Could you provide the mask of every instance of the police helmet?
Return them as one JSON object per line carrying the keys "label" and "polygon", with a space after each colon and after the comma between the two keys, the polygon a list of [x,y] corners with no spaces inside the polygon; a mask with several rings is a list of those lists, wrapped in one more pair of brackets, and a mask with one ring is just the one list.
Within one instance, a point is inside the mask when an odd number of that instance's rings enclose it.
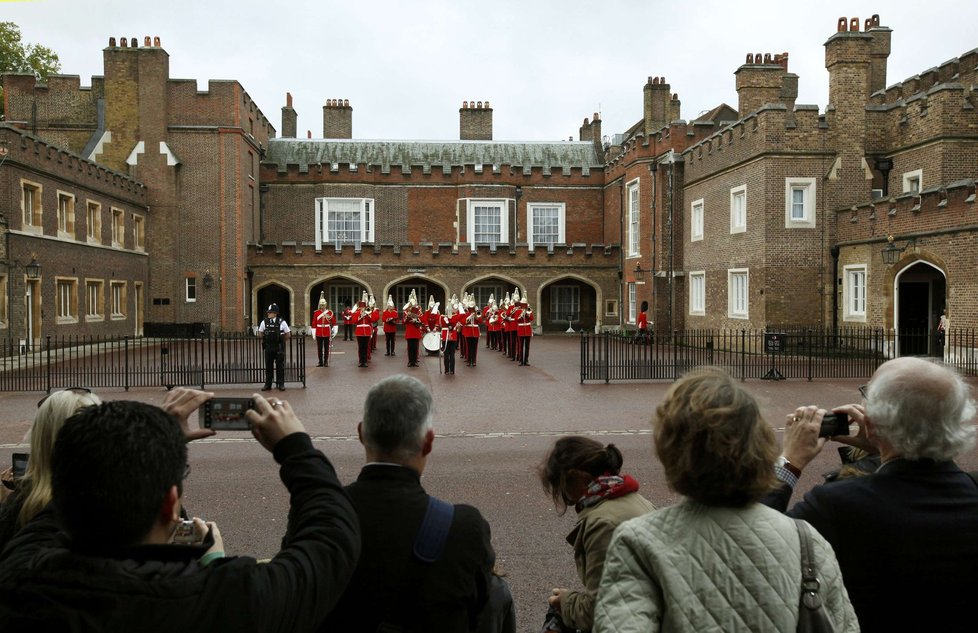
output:
{"label": "police helmet", "polygon": [[271,303],[266,310],[266,312],[272,312],[276,313],[276,314],[280,312],[278,305],[275,303]]}

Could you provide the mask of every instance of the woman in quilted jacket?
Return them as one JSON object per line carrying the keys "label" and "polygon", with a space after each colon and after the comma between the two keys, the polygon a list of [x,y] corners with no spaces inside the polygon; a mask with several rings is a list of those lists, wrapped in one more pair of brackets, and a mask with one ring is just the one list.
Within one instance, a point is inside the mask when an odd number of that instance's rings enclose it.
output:
{"label": "woman in quilted jacket", "polygon": [[553,500],[559,514],[563,514],[570,507],[574,507],[578,520],[566,540],[573,546],[577,570],[585,589],[577,591],[561,587],[553,589],[549,601],[552,610],[559,614],[561,620],[567,628],[588,631],[592,629],[595,600],[602,573],[607,548],[615,528],[625,520],[647,513],[656,507],[638,493],[639,483],[631,476],[620,472],[623,460],[620,450],[612,444],[605,446],[594,440],[583,436],[568,436],[559,438],[537,471],[544,489]]}
{"label": "woman in quilted jacket", "polygon": [[[688,373],[671,387],[657,408],[653,426],[655,449],[671,488],[686,498],[676,504],[623,523],[610,542],[595,612],[594,632],[789,632],[797,629],[802,574],[799,533],[794,520],[757,502],[775,485],[774,467],[779,453],[772,428],[762,418],[756,401],[721,369],[705,368]],[[832,549],[814,529],[809,529],[823,607],[838,633],[860,630]]]}

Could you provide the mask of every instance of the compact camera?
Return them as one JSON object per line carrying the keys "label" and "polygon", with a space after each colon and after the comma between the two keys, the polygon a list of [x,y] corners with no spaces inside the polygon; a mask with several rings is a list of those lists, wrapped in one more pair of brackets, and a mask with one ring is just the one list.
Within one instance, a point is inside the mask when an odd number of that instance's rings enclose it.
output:
{"label": "compact camera", "polygon": [[216,397],[204,402],[199,409],[199,413],[202,427],[217,430],[250,430],[250,424],[244,413],[250,409],[255,409],[255,403],[252,398],[240,397]]}
{"label": "compact camera", "polygon": [[848,414],[844,413],[834,413],[830,412],[825,414],[822,419],[820,428],[819,437],[827,437],[845,435],[849,435],[850,431],[849,427],[850,423]]}
{"label": "compact camera", "polygon": [[12,453],[12,471],[14,480],[18,480],[24,477],[26,471],[29,458],[29,453]]}
{"label": "compact camera", "polygon": [[196,540],[195,525],[193,520],[181,520],[177,525],[173,533],[172,542],[175,544],[179,544],[184,545],[193,544]]}

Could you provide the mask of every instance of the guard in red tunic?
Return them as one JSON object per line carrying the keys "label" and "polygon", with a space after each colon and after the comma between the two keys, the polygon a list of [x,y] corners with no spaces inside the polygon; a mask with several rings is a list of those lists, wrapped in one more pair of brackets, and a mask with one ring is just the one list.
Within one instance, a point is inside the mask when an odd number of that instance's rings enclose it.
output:
{"label": "guard in red tunic", "polygon": [[507,350],[510,360],[516,361],[517,355],[517,320],[521,314],[519,289],[517,287],[512,296],[511,305],[504,320],[504,331],[507,338]]}
{"label": "guard in red tunic", "polygon": [[444,371],[445,375],[454,375],[455,371],[455,358],[459,332],[461,326],[460,315],[456,312],[452,310],[451,301],[446,307],[444,315],[440,316],[441,339],[444,357]]}
{"label": "guard in red tunic", "polygon": [[329,367],[329,358],[332,336],[332,329],[336,324],[335,314],[328,307],[324,292],[321,292],[321,296],[318,303],[318,308],[313,314],[313,335],[317,343],[318,362],[317,367]]}
{"label": "guard in red tunic", "polygon": [[355,324],[355,334],[358,350],[358,367],[367,367],[369,360],[369,349],[371,337],[373,333],[371,318],[371,311],[367,304],[369,300],[365,291],[353,314],[353,320]]}
{"label": "guard in red tunic", "polygon": [[344,341],[350,340],[354,340],[354,330],[353,311],[351,307],[351,303],[347,301],[341,314],[344,328]]}
{"label": "guard in red tunic", "polygon": [[492,343],[489,326],[489,320],[490,314],[495,305],[495,300],[493,294],[490,295],[486,305],[482,311],[482,321],[486,326],[487,336],[487,340],[486,344],[487,348],[492,349]]}
{"label": "guard in red tunic", "polygon": [[402,318],[405,328],[405,338],[407,347],[408,359],[408,367],[418,367],[418,353],[423,331],[423,326],[421,316],[421,310],[418,304],[416,294],[412,289],[408,302],[403,308],[403,314]]}
{"label": "guard in red tunic", "polygon": [[517,335],[518,339],[517,356],[519,361],[519,365],[524,366],[529,365],[528,361],[530,346],[530,341],[533,335],[532,328],[532,324],[534,320],[534,315],[528,304],[525,295],[521,301],[520,312],[517,322]]}
{"label": "guard in red tunic", "polygon": [[385,339],[386,347],[385,356],[395,356],[395,341],[398,321],[400,321],[398,312],[393,302],[392,295],[389,295],[387,301],[385,309],[381,316],[383,331],[385,335]]}
{"label": "guard in red tunic", "polygon": [[471,294],[465,307],[464,324],[462,330],[462,334],[466,341],[466,365],[470,367],[475,367],[476,363],[479,344],[481,316],[479,312],[474,298]]}
{"label": "guard in red tunic", "polygon": [[369,296],[368,306],[370,313],[370,319],[372,331],[370,345],[368,349],[368,362],[372,357],[372,351],[376,350],[377,346],[377,340],[380,318],[381,320],[381,312],[377,306],[373,294]]}

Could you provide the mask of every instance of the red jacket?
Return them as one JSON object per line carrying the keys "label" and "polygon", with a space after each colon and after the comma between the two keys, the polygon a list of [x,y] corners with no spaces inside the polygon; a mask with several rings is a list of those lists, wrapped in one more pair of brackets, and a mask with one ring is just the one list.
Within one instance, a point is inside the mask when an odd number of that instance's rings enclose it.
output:
{"label": "red jacket", "polygon": [[370,309],[364,306],[365,307],[358,307],[353,313],[353,320],[356,324],[355,336],[359,337],[363,336],[368,337],[372,336],[373,332],[371,313]]}
{"label": "red jacket", "polygon": [[331,336],[331,327],[336,324],[335,314],[327,308],[326,310],[316,310],[313,315],[313,321],[314,333],[317,338],[327,338]]}
{"label": "red jacket", "polygon": [[405,327],[405,339],[420,339],[422,336],[422,328],[423,326],[420,320],[421,316],[419,308],[412,309],[408,308],[403,315],[403,320]]}
{"label": "red jacket", "polygon": [[472,309],[463,315],[461,315],[463,324],[462,333],[463,337],[470,338],[478,338],[480,335],[480,330],[479,325],[482,321],[481,317],[478,312]]}
{"label": "red jacket", "polygon": [[383,329],[384,333],[395,333],[397,328],[397,324],[399,320],[399,316],[397,310],[393,308],[388,308],[382,313]]}
{"label": "red jacket", "polygon": [[519,309],[519,315],[517,321],[518,326],[517,333],[518,337],[527,337],[532,336],[532,324],[534,320],[534,314],[529,308],[525,309]]}

